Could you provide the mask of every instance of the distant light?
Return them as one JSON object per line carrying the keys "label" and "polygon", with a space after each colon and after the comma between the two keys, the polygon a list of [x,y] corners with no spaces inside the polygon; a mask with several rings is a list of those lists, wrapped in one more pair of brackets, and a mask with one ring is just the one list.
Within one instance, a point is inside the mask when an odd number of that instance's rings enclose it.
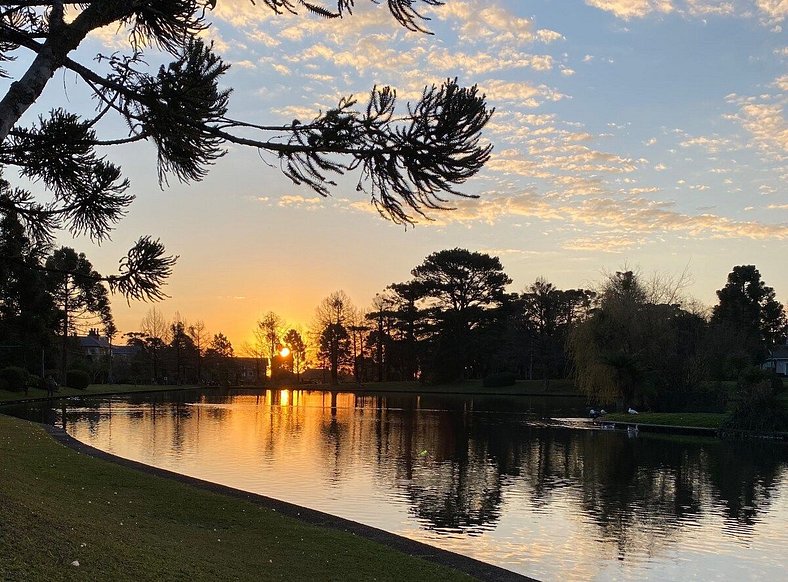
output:
{"label": "distant light", "polygon": [[284,347],[280,350],[279,354],[282,358],[286,358],[290,353],[290,351],[288,347]]}

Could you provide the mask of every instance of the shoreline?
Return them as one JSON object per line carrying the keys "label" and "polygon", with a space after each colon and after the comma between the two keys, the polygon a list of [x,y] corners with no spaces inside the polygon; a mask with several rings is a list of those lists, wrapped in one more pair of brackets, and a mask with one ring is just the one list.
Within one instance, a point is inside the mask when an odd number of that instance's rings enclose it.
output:
{"label": "shoreline", "polygon": [[[400,578],[393,571],[411,580],[417,572],[423,572],[417,579],[471,578],[496,582],[538,582],[533,578],[494,565],[337,516],[257,494],[176,473],[113,455],[78,441],[59,428],[0,414],[0,434],[19,436],[0,440],[0,450],[10,446],[8,456],[0,455],[0,474],[21,462],[27,467],[18,475],[32,485],[19,491],[13,480],[0,484],[0,492],[11,486],[5,509],[11,512],[6,535],[22,535],[33,548],[25,554],[25,548],[0,547],[0,557],[7,553],[6,560],[0,559],[0,577],[38,578],[42,571],[50,578],[55,571],[61,576],[72,570],[71,560],[77,556],[83,564],[78,577],[92,573],[99,578],[140,579],[130,571],[150,566],[149,576],[158,570],[164,577],[175,576],[187,562],[199,569],[187,556],[171,548],[170,529],[187,527],[204,544],[206,532],[203,512],[243,515],[242,521],[229,522],[245,536],[263,535],[253,546],[243,543],[230,547],[230,559],[237,562],[239,550],[245,557],[238,568],[247,568],[260,561],[259,548],[278,543],[284,534],[307,543],[308,552],[327,552],[340,561],[332,566],[309,565],[306,569],[318,567],[319,576],[367,580],[372,574],[384,580]],[[101,511],[88,523],[67,490],[92,497],[103,488],[115,506],[125,496],[115,497],[129,487],[144,497],[133,506],[165,504],[145,515],[136,514],[138,520],[148,519],[147,527],[139,526],[153,535],[133,543],[120,534],[115,516]],[[27,516],[14,523],[14,515],[40,515],[40,505],[26,506],[37,494],[54,513],[56,527],[68,532],[64,537],[50,539],[52,524],[31,522]],[[81,467],[68,477],[70,486],[63,482],[63,472],[48,468],[76,463]],[[351,562],[342,566],[342,555],[356,554],[366,565],[357,571]],[[249,508],[255,507],[271,516],[252,526]],[[101,535],[91,543],[89,531],[110,530],[113,540]],[[306,578],[301,564],[290,575],[297,579],[314,579],[314,572]],[[62,548],[38,557],[42,545]],[[74,518],[57,509],[64,503],[79,517]],[[297,559],[296,547],[284,551],[289,560]],[[207,540],[221,542],[232,536],[225,525],[221,540]],[[135,551],[151,556],[152,563],[141,560]],[[239,579],[262,579],[253,574],[234,576]],[[322,540],[344,539],[339,547]],[[209,571],[199,571],[198,580],[210,576]],[[162,553],[166,556],[163,566],[155,560]],[[112,549],[120,541],[124,553]],[[42,467],[34,468],[44,451]],[[430,576],[423,573],[438,567]],[[120,568],[122,575],[111,575]]]}
{"label": "shoreline", "polygon": [[203,490],[250,502],[311,525],[328,528],[352,534],[381,544],[413,557],[422,559],[463,572],[477,579],[494,582],[520,581],[525,582],[538,582],[536,579],[460,554],[417,541],[351,520],[277,499],[185,475],[117,456],[86,444],[67,434],[64,430],[51,425],[42,425],[45,431],[56,441],[82,454],[114,463],[144,473],[176,481]]}

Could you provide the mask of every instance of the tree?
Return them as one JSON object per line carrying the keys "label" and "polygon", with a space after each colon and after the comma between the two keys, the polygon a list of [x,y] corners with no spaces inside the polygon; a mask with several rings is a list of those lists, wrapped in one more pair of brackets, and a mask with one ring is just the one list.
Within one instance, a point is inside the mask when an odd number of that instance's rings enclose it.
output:
{"label": "tree", "polygon": [[551,377],[562,376],[565,372],[565,345],[569,331],[574,323],[586,316],[595,295],[592,291],[581,289],[560,290],[541,276],[523,292],[520,297],[526,323],[532,346],[529,352],[529,378],[533,378],[533,355],[537,359],[542,378],[546,382]]}
{"label": "tree", "polygon": [[296,374],[297,382],[300,382],[300,373],[304,368],[306,357],[306,345],[300,333],[295,329],[289,329],[284,337],[284,343],[290,351],[293,358],[293,370]]}
{"label": "tree", "polygon": [[[51,296],[47,290],[42,263],[49,250],[47,245],[36,244],[29,238],[23,225],[15,212],[0,210],[0,345],[4,346],[0,351],[0,366],[13,365],[43,372],[38,366],[42,364],[42,353],[49,353],[57,318]],[[0,191],[9,189],[9,184],[0,178]]]}
{"label": "tree", "polygon": [[435,252],[428,256],[421,265],[412,270],[414,280],[421,290],[423,307],[430,315],[433,322],[433,336],[435,347],[432,359],[434,380],[453,380],[464,377],[479,351],[489,348],[489,341],[483,341],[485,328],[492,322],[498,308],[508,299],[504,287],[512,282],[504,271],[499,259],[486,254],[457,248]]}
{"label": "tree", "polygon": [[372,310],[366,314],[366,318],[375,324],[369,338],[373,341],[375,347],[373,356],[376,366],[378,383],[388,378],[386,371],[390,363],[389,352],[391,341],[388,331],[390,325],[387,325],[392,318],[391,312],[393,305],[393,300],[387,292],[383,294],[376,294],[373,299]]}
{"label": "tree", "polygon": [[338,383],[338,375],[340,367],[346,364],[350,353],[350,343],[347,328],[356,318],[356,310],[348,296],[341,290],[333,293],[323,299],[316,309],[316,320],[314,326],[314,331],[319,351],[318,356],[328,362],[330,370],[332,383]]}
{"label": "tree", "polygon": [[274,360],[279,352],[280,338],[280,333],[282,325],[282,318],[270,310],[262,319],[257,322],[257,327],[255,330],[255,339],[262,353],[266,354],[269,361],[272,378],[275,374],[274,367]]}
{"label": "tree", "polygon": [[197,382],[199,385],[202,381],[202,368],[203,358],[209,336],[206,330],[205,321],[199,320],[188,327],[188,333],[191,339],[195,349],[196,363]]}
{"label": "tree", "polygon": [[[392,345],[399,348],[399,360],[400,376],[406,380],[413,380],[417,378],[419,369],[417,346],[418,340],[421,335],[420,331],[423,326],[424,314],[418,307],[417,303],[424,294],[420,284],[414,281],[404,283],[393,284],[388,287],[388,300],[389,314],[393,319],[392,326],[396,335],[396,342]],[[383,329],[383,323],[379,321],[379,330]]]}
{"label": "tree", "polygon": [[159,371],[160,356],[162,352],[169,340],[169,327],[162,313],[153,306],[146,314],[140,324],[140,328],[144,337],[145,346],[151,357],[153,372],[153,379],[154,383],[158,383],[159,379]]}
{"label": "tree", "polygon": [[599,404],[615,403],[620,407],[645,405],[661,408],[679,407],[681,398],[696,388],[699,379],[699,348],[705,324],[702,318],[681,308],[680,304],[659,302],[663,298],[680,300],[673,284],[669,283],[660,287],[653,282],[644,284],[638,273],[628,270],[609,275],[600,290],[598,307],[593,310],[588,318],[572,328],[569,337],[569,348],[578,387]]}
{"label": "tree", "polygon": [[209,346],[206,351],[205,357],[206,361],[210,366],[215,379],[225,384],[229,384],[232,378],[231,369],[231,362],[234,355],[233,347],[229,339],[220,332],[214,335]]}
{"label": "tree", "polygon": [[175,317],[169,327],[169,334],[170,340],[169,347],[175,358],[175,381],[177,385],[181,385],[186,379],[186,362],[190,359],[190,355],[196,349],[191,337],[187,332],[188,326],[181,318],[177,311]]}
{"label": "tree", "polygon": [[776,300],[774,289],[766,285],[755,265],[735,266],[729,275],[725,286],[716,292],[720,302],[713,308],[711,323],[717,328],[717,332],[730,336],[750,358],[753,363],[761,363],[767,354],[768,349],[785,342],[788,337],[788,323],[783,305]]}
{"label": "tree", "polygon": [[[357,189],[366,191],[381,214],[397,222],[410,222],[428,210],[446,208],[445,193],[464,196],[457,188],[476,173],[490,157],[491,146],[480,143],[481,131],[492,114],[476,87],[462,88],[451,78],[440,86],[426,87],[417,103],[408,104],[405,115],[395,115],[396,91],[388,87],[373,87],[366,105],[356,110],[357,100],[351,96],[340,99],[337,106],[304,123],[297,119],[283,125],[267,125],[235,119],[228,114],[230,89],[219,87],[222,76],[230,67],[198,37],[210,24],[208,17],[217,0],[175,0],[164,2],[105,0],[75,2],[18,0],[4,3],[0,18],[0,62],[15,59],[14,52],[26,52],[33,57],[25,72],[11,83],[0,101],[0,165],[17,167],[23,177],[41,181],[54,196],[52,204],[41,204],[27,191],[0,198],[1,207],[15,210],[40,239],[51,239],[59,228],[90,236],[96,242],[106,240],[113,225],[121,218],[134,198],[119,166],[106,160],[102,148],[146,140],[157,149],[159,183],[174,177],[183,182],[199,181],[230,144],[255,148],[279,156],[281,170],[296,184],[304,184],[325,197],[334,183],[333,177],[354,170],[359,176]],[[162,298],[161,286],[174,265],[174,257],[167,257],[160,242],[142,236],[123,261],[120,274],[106,278],[111,288],[133,298]],[[38,99],[56,72],[62,70],[73,72],[97,104],[97,113],[90,120],[57,107],[27,127],[20,127],[19,119]],[[125,41],[125,49],[99,55],[90,65],[80,62],[75,51],[90,33],[107,26],[119,29],[117,41]],[[263,0],[263,6],[277,13],[302,9],[328,19],[352,15],[354,0],[337,0],[335,8],[303,0]],[[394,18],[409,30],[424,31],[414,0],[388,0],[387,5]],[[129,131],[124,135],[98,135],[98,120],[115,114]],[[160,49],[173,62],[156,70],[149,66],[145,49]],[[439,5],[439,0],[421,0],[426,5]]]}
{"label": "tree", "polygon": [[330,370],[332,384],[338,384],[338,373],[341,366],[347,363],[351,355],[351,346],[350,337],[346,327],[339,323],[331,323],[326,326],[320,334],[319,343],[318,357],[328,363]]}
{"label": "tree", "polygon": [[84,253],[78,253],[69,247],[61,247],[48,257],[45,264],[47,287],[60,314],[59,330],[61,339],[61,380],[65,382],[68,365],[68,341],[70,333],[76,332],[75,325],[78,320],[97,317],[105,328],[114,327],[107,290],[102,281],[102,277],[94,269]]}

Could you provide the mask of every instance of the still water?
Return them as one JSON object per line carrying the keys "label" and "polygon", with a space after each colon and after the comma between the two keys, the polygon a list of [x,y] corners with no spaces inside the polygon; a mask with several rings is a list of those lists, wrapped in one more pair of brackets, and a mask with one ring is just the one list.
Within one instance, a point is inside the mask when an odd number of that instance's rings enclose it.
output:
{"label": "still water", "polygon": [[708,438],[664,436],[568,428],[540,419],[581,415],[581,401],[556,399],[391,395],[302,390],[190,392],[67,402],[60,410],[27,410],[47,417],[81,441],[123,457],[342,516],[545,580],[788,580],[788,444],[775,442],[729,442]]}

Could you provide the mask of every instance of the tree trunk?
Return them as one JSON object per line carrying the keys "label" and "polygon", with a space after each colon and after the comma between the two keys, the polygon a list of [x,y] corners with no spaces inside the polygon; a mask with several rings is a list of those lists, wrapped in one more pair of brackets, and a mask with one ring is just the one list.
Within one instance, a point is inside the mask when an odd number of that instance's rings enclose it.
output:
{"label": "tree trunk", "polygon": [[62,17],[62,5],[59,11],[53,7],[50,17],[50,37],[42,44],[38,44],[25,34],[20,34],[19,43],[28,48],[35,48],[37,55],[20,80],[12,83],[4,97],[0,102],[0,143],[4,142],[11,130],[31,105],[37,100],[56,71],[63,66],[69,53],[76,49],[90,31],[112,23],[133,13],[132,3],[116,0],[111,2],[92,2],[71,24],[64,24]]}

